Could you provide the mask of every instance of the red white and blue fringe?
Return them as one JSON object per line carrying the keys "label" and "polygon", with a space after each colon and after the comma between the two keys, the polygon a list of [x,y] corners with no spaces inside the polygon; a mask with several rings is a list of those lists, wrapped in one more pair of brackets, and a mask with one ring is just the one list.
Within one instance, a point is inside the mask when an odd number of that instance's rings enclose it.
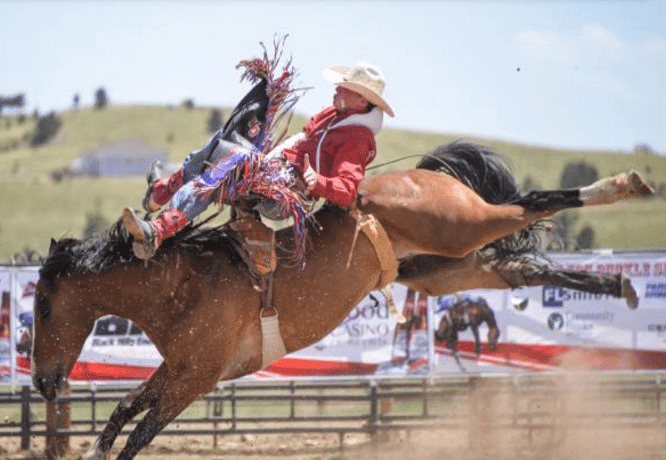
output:
{"label": "red white and blue fringe", "polygon": [[263,57],[240,61],[236,68],[245,67],[241,79],[256,83],[261,79],[267,80],[267,93],[269,101],[264,130],[266,130],[260,145],[249,148],[240,146],[234,150],[230,156],[222,159],[207,171],[205,180],[197,183],[198,193],[209,194],[218,191],[217,204],[221,209],[225,205],[235,205],[251,197],[258,197],[262,200],[270,200],[278,207],[280,218],[285,219],[292,217],[295,247],[291,259],[304,268],[309,226],[314,224],[310,213],[313,203],[305,191],[297,173],[280,159],[266,159],[265,155],[282,140],[287,128],[279,135],[275,136],[275,130],[279,121],[286,115],[291,116],[293,107],[298,99],[296,91],[290,87],[296,74],[290,60],[283,68],[279,77],[273,78],[283,54],[281,50],[284,39],[274,42],[275,51],[272,58],[268,56],[265,47]]}

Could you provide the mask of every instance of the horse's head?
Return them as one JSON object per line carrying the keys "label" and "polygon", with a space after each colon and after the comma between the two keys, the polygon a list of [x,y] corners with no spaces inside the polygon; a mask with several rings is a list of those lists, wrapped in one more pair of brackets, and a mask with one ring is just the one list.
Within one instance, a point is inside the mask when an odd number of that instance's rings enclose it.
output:
{"label": "horse's head", "polygon": [[[79,293],[92,287],[68,275],[66,258],[48,257],[40,271],[40,278],[37,284],[34,305],[33,341],[32,354],[32,373],[34,386],[48,401],[56,398],[79,355],[84,343],[94,324],[94,319],[89,309],[83,305]],[[54,241],[50,253],[54,253]]]}

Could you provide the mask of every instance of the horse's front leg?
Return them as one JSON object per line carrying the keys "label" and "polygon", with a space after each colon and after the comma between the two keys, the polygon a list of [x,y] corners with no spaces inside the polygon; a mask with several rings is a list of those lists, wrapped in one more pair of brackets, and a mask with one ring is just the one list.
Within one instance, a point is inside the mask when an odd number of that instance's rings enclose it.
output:
{"label": "horse's front leg", "polygon": [[475,343],[475,352],[478,358],[479,355],[480,357],[481,346],[479,332],[478,327],[474,325],[471,325],[470,327],[472,331],[474,337]]}
{"label": "horse's front leg", "polygon": [[117,406],[111,416],[107,424],[91,449],[87,454],[82,457],[82,460],[108,460],[110,457],[110,452],[114,442],[124,426],[137,415],[151,406],[157,400],[159,392],[158,387],[162,384],[165,371],[164,362],[153,374],[150,378],[126,395]]}
{"label": "horse's front leg", "polygon": [[462,372],[466,372],[466,370],[462,364],[459,356],[458,349],[458,340],[457,333],[454,332],[447,341],[452,354],[459,368]]}
{"label": "horse's front leg", "polygon": [[176,372],[169,371],[164,373],[164,378],[159,386],[159,392],[156,399],[151,403],[149,411],[130,434],[125,445],[116,460],[132,460],[138,452],[150,443],[155,437],[160,432],[185,409],[201,395],[212,390],[220,374],[210,367],[207,372],[201,372],[206,364],[191,362],[187,367],[182,367]]}

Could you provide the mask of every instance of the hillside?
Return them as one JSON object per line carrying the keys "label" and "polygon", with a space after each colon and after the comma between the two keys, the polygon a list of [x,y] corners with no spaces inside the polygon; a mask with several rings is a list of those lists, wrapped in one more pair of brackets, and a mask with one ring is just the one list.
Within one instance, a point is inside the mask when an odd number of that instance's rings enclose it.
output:
{"label": "hillside", "polygon": [[[93,216],[109,223],[117,219],[123,206],[128,205],[139,208],[145,189],[145,179],[81,178],[52,181],[48,173],[68,166],[81,153],[113,140],[144,138],[153,147],[165,150],[172,162],[180,162],[191,150],[201,147],[211,134],[206,130],[211,108],[197,108],[150,106],[116,106],[100,110],[84,109],[67,111],[57,114],[62,123],[57,135],[45,145],[33,149],[25,142],[37,123],[30,118],[21,123],[16,118],[0,118],[0,210],[0,263],[9,261],[12,256],[25,250],[34,250],[43,255],[47,254],[50,238],[80,237]],[[602,177],[635,168],[659,188],[666,182],[666,157],[623,152],[565,151],[545,147],[529,146],[491,139],[476,139],[454,134],[417,132],[385,129],[377,138],[379,155],[375,165],[400,160],[368,171],[373,174],[390,169],[404,169],[414,166],[419,156],[439,145],[457,139],[472,140],[491,147],[506,155],[519,182],[523,183],[527,180],[540,188],[557,188],[562,170],[567,163],[584,161],[595,166]],[[575,236],[584,225],[594,228],[596,247],[620,249],[665,248],[666,199],[662,196],[655,199],[578,211],[571,233]],[[305,118],[297,117],[292,123],[292,131],[300,129]]]}

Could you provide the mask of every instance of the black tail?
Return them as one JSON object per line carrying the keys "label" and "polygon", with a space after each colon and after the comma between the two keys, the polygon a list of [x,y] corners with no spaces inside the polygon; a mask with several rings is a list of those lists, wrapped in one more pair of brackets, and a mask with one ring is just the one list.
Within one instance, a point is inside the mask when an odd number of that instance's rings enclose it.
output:
{"label": "black tail", "polygon": [[[520,189],[504,158],[499,154],[486,147],[466,142],[457,141],[452,143],[438,147],[423,157],[416,167],[422,169],[438,171],[451,175],[467,185],[475,191],[487,202],[493,204],[504,204],[518,202],[523,196]],[[491,243],[482,249],[495,251],[497,257],[508,258],[528,253],[539,254],[540,239],[531,227],[530,229],[525,229]]]}
{"label": "black tail", "polygon": [[422,169],[443,172],[452,176],[463,182],[478,193],[487,203],[500,204],[509,202],[521,197],[520,189],[504,159],[497,153],[486,147],[470,143],[457,141],[437,148],[423,157],[416,167]]}

